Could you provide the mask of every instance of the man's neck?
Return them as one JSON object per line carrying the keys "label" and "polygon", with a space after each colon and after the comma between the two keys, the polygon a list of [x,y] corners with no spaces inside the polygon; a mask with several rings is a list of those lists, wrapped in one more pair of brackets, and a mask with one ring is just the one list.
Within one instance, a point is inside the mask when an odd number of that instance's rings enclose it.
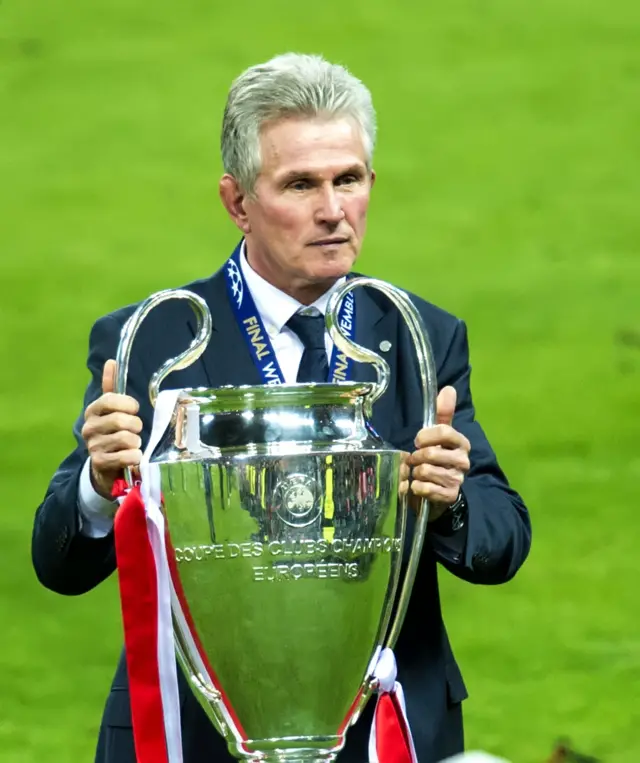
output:
{"label": "man's neck", "polygon": [[317,282],[306,281],[302,279],[290,281],[286,281],[278,277],[278,274],[270,273],[260,262],[256,262],[254,257],[253,260],[246,246],[245,247],[245,255],[247,262],[253,271],[273,286],[302,304],[307,306],[312,304],[330,290],[339,279],[329,279],[325,281]]}

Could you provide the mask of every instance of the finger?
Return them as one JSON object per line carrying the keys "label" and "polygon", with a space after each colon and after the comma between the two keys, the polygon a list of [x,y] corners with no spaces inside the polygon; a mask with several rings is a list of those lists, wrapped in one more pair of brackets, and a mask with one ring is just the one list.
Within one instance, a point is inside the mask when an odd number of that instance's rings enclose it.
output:
{"label": "finger", "polygon": [[439,393],[436,404],[436,419],[438,424],[451,425],[455,411],[457,398],[457,393],[454,387],[450,386],[446,386]]}
{"label": "finger", "polygon": [[[470,452],[471,446],[469,441],[464,435],[448,425],[444,424],[439,424],[433,427],[424,428],[419,431],[415,439],[415,445],[417,449],[427,448],[433,446],[439,446],[450,449],[460,448],[467,452]],[[415,453],[412,455],[412,459]]]}
{"label": "finger", "polygon": [[106,435],[97,435],[91,438],[87,444],[88,450],[92,457],[100,453],[114,453],[121,451],[132,449],[140,449],[142,444],[140,436],[130,431],[119,431],[112,434]]}
{"label": "finger", "polygon": [[139,402],[134,398],[127,395],[121,395],[113,392],[109,392],[104,394],[92,403],[89,407],[93,414],[99,416],[114,412],[121,412],[135,415],[139,410]]}
{"label": "finger", "polygon": [[422,464],[413,470],[413,477],[414,481],[429,482],[445,488],[457,489],[461,486],[464,479],[464,475],[461,471],[454,469],[449,469],[429,464]]}
{"label": "finger", "polygon": [[116,366],[116,360],[110,359],[105,362],[103,369],[102,382],[102,393],[108,393],[115,391]]}
{"label": "finger", "polygon": [[140,462],[142,457],[142,453],[140,449],[130,449],[113,453],[98,453],[91,457],[92,468],[99,473],[113,473],[127,467],[137,466]]}
{"label": "finger", "polygon": [[430,446],[419,450],[413,453],[410,460],[411,465],[415,467],[421,464],[430,464],[447,468],[457,469],[465,473],[470,469],[470,460],[467,452],[460,448],[452,449],[448,449],[437,446]]}
{"label": "finger", "polygon": [[413,481],[411,484],[411,492],[418,497],[427,499],[434,502],[450,505],[454,503],[458,496],[458,491],[455,489],[447,488],[429,482]]}
{"label": "finger", "polygon": [[139,409],[139,404],[133,397],[125,395],[120,395],[112,392],[108,392],[101,396],[90,404],[85,411],[85,421],[94,416],[101,416],[115,412],[120,412],[135,415]]}
{"label": "finger", "polygon": [[138,434],[142,431],[142,422],[140,418],[126,413],[116,412],[98,416],[91,416],[85,423],[82,429],[82,433],[85,443],[97,435],[106,435],[121,431],[126,431]]}

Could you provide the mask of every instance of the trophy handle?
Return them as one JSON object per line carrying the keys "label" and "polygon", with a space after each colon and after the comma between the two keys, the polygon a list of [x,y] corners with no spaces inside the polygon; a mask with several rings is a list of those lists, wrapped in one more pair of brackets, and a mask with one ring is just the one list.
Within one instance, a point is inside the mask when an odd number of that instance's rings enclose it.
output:
{"label": "trophy handle", "polygon": [[[154,407],[161,383],[172,371],[186,368],[196,361],[204,351],[210,340],[212,332],[212,317],[206,302],[198,295],[190,291],[181,289],[169,289],[154,293],[140,304],[127,321],[122,329],[116,357],[116,369],[115,392],[119,394],[126,394],[129,363],[133,342],[141,324],[152,309],[170,299],[187,299],[197,316],[198,326],[196,336],[187,349],[178,356],[168,360],[152,376],[148,387],[149,399]],[[125,474],[128,484],[133,485],[131,468],[125,468]]]}
{"label": "trophy handle", "polygon": [[[352,341],[341,332],[338,320],[338,311],[344,297],[351,291],[360,286],[372,287],[386,295],[398,309],[409,330],[416,351],[423,395],[422,427],[431,427],[436,423],[437,379],[433,352],[426,328],[419,312],[406,293],[386,282],[368,277],[359,276],[348,280],[331,295],[327,308],[326,323],[329,333],[337,347],[349,357],[357,361],[370,363],[375,366],[378,376],[376,387],[371,396],[372,403],[379,399],[387,389],[390,376],[389,364],[374,352],[363,347]],[[398,600],[396,614],[385,645],[392,649],[396,642],[405,617],[425,537],[429,514],[429,501],[423,497],[416,523],[407,569]],[[404,500],[406,506],[407,499],[405,495]]]}

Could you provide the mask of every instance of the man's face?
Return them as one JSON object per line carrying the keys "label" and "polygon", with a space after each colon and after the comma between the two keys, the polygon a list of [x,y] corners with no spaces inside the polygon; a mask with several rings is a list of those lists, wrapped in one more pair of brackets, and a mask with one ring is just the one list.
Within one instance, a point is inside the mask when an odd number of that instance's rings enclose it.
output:
{"label": "man's face", "polygon": [[361,249],[373,176],[367,169],[365,150],[357,126],[348,119],[284,119],[266,126],[261,135],[262,168],[256,182],[254,198],[244,197],[242,204],[246,217],[244,226],[249,263],[258,273],[278,287],[299,298],[306,292],[314,298],[351,269]]}

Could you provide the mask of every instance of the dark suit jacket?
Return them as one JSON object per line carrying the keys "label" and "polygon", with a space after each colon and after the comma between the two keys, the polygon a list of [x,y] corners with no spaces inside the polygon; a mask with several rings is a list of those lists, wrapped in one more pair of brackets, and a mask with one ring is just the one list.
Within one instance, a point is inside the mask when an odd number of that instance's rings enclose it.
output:
{"label": "dark suit jacket", "polygon": [[[395,652],[420,763],[433,763],[463,749],[460,702],[468,695],[443,626],[437,581],[437,562],[460,578],[478,584],[499,584],[510,580],[523,563],[530,549],[531,531],[529,516],[522,499],[509,485],[475,416],[470,387],[470,371],[466,327],[461,320],[410,294],[424,319],[435,357],[439,387],[454,385],[459,399],[453,425],[471,441],[471,468],[463,486],[470,512],[465,528],[447,535],[436,522],[430,526],[406,619]],[[35,516],[32,543],[33,566],[40,581],[45,587],[64,595],[78,595],[92,589],[113,573],[116,565],[113,536],[93,540],[80,533],[78,518],[78,480],[87,452],[80,434],[82,414],[74,425],[77,447],[60,465]],[[414,450],[413,440],[422,423],[422,396],[413,347],[407,330],[396,308],[378,290],[356,289],[357,342],[377,351],[382,340],[392,343],[385,355],[392,369],[389,390],[374,407],[373,424],[382,437],[399,449]],[[212,313],[214,332],[208,348],[194,366],[171,375],[162,387],[195,387],[262,383],[228,302],[223,272],[186,286],[206,299]],[[175,357],[193,340],[196,322],[189,306],[180,299],[160,304],[145,320],[133,348],[127,392],[140,401],[145,443],[153,416],[146,389],[150,377],[169,357]],[[134,757],[125,659],[121,657],[106,704],[97,751],[96,763],[134,763]],[[211,726],[180,676],[185,763],[206,763],[231,760],[224,743]],[[115,357],[120,330],[136,306],[129,306],[98,320],[91,330],[88,362],[91,378],[82,409],[101,394],[101,378],[104,361]],[[349,733],[340,761],[363,763],[367,758],[367,741],[373,701]],[[372,367],[355,363],[356,379],[372,380]]]}

